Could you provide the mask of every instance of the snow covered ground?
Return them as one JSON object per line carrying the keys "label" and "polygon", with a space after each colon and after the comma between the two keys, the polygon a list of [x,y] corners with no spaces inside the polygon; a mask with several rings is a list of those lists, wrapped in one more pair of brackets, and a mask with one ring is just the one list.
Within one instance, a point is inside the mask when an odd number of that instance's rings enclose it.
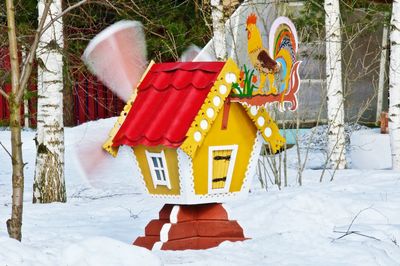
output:
{"label": "snow covered ground", "polygon": [[[5,224],[11,213],[11,176],[10,159],[4,150],[0,150],[0,265],[209,265],[370,265],[400,265],[400,173],[389,170],[370,170],[350,169],[336,172],[333,182],[329,182],[329,171],[321,184],[319,180],[322,170],[315,170],[324,163],[319,150],[312,150],[308,166],[303,175],[303,187],[295,185],[297,157],[295,149],[289,150],[289,186],[280,190],[271,185],[266,192],[255,178],[252,190],[247,200],[227,203],[232,219],[237,219],[251,239],[243,242],[225,242],[213,249],[196,251],[151,251],[130,245],[133,240],[144,233],[144,226],[157,215],[162,205],[143,194],[130,159],[129,149],[124,150],[117,158],[105,158],[102,162],[103,166],[89,178],[82,178],[76,160],[100,161],[102,157],[96,151],[86,152],[78,147],[99,145],[113,124],[113,118],[66,129],[66,177],[68,201],[65,205],[59,203],[40,205],[31,203],[35,150],[32,131],[23,131],[25,170],[25,192],[22,243],[9,239]],[[0,142],[9,147],[9,131],[0,128]],[[378,156],[370,160],[380,160]],[[76,156],[76,149],[80,155]]]}

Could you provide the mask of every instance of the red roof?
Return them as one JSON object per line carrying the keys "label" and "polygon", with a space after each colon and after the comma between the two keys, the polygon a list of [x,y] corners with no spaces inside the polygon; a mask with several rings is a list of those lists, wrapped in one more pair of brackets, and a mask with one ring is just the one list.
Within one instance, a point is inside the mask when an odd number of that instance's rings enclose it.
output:
{"label": "red roof", "polygon": [[132,146],[141,145],[152,146],[163,145],[169,147],[178,147],[184,142],[187,132],[200,109],[225,63],[226,62],[180,62],[176,63],[162,63],[153,65],[137,89],[137,96],[129,113],[113,140],[113,146],[126,145]]}

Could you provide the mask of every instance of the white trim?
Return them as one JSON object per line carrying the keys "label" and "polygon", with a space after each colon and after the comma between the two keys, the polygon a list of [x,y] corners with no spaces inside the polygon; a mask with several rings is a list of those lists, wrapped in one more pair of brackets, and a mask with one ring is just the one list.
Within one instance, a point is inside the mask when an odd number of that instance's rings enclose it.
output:
{"label": "white trim", "polygon": [[[238,145],[226,145],[222,146],[210,146],[209,148],[208,159],[208,193],[210,194],[221,193],[225,193],[229,192],[230,187],[232,179],[234,167],[235,165],[237,152],[238,150]],[[213,163],[213,152],[216,151],[220,151],[222,150],[232,150],[231,159],[230,159],[224,188],[220,189],[212,189],[212,185]]]}
{"label": "white trim", "polygon": [[170,216],[170,223],[176,224],[178,221],[178,214],[180,210],[180,206],[178,205],[174,205],[171,211]]}
{"label": "white trim", "polygon": [[164,242],[159,241],[155,243],[154,244],[152,248],[152,250],[161,250],[163,243]]}
{"label": "white trim", "polygon": [[177,149],[178,166],[179,178],[180,178],[181,194],[180,201],[174,202],[175,203],[182,203],[186,204],[186,202],[191,201],[192,198],[195,193],[194,190],[194,182],[193,165],[192,158],[188,155],[180,148]]}
{"label": "white trim", "polygon": [[171,223],[165,223],[162,227],[160,231],[160,241],[164,243],[168,241],[169,239],[169,232],[171,228]]}
{"label": "white trim", "polygon": [[255,141],[253,145],[252,150],[245,175],[245,177],[243,181],[242,187],[240,191],[246,195],[247,196],[249,192],[251,184],[253,179],[256,174],[257,165],[261,150],[263,145],[265,141],[260,132],[261,131],[257,131]]}
{"label": "white trim", "polygon": [[175,197],[171,195],[164,195],[150,194],[151,198],[162,204],[175,204],[188,205],[197,204],[218,203],[222,203],[231,201],[236,200],[243,200],[248,196],[249,190],[243,191],[233,192],[222,193],[206,194],[202,195],[198,194],[189,194],[184,198]]}
{"label": "white trim", "polygon": [[[145,151],[146,155],[147,161],[150,171],[150,173],[152,177],[154,188],[156,189],[158,185],[167,186],[170,190],[171,188],[170,179],[169,177],[168,168],[165,156],[164,150],[163,149],[160,153],[148,152],[147,150]],[[159,159],[161,160],[162,166],[156,167],[153,162],[153,158]],[[164,173],[165,180],[162,180],[162,176],[161,179],[160,181],[157,177],[157,172],[155,171],[159,171],[160,173]]]}

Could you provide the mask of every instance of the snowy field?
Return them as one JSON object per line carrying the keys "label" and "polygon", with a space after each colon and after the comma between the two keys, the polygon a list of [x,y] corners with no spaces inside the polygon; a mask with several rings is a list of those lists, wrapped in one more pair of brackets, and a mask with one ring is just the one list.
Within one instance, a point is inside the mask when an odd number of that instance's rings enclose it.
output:
{"label": "snowy field", "polygon": [[[289,150],[289,186],[280,190],[270,185],[268,191],[262,189],[258,180],[254,179],[252,191],[247,199],[226,204],[232,219],[237,219],[245,231],[245,236],[252,239],[242,242],[225,242],[213,249],[196,251],[151,251],[131,245],[132,241],[144,233],[144,227],[151,219],[156,218],[162,204],[146,197],[141,189],[132,164],[129,149],[122,150],[117,159],[109,158],[102,160],[102,167],[88,179],[81,176],[76,160],[101,161],[97,151],[85,152],[81,147],[99,145],[113,124],[113,118],[66,129],[66,156],[65,161],[68,202],[40,205],[31,203],[35,152],[33,131],[23,131],[25,171],[25,192],[22,243],[9,239],[5,225],[11,211],[11,174],[10,159],[4,150],[0,151],[0,265],[75,265],[219,265],[350,265],[400,265],[400,173],[389,170],[360,170],[350,169],[336,172],[333,182],[329,182],[329,171],[322,184],[319,180],[322,170],[317,170],[322,163],[321,154],[316,151],[310,154],[308,168],[304,171],[302,188],[295,184],[297,159],[295,149]],[[0,141],[9,148],[9,131],[0,128]],[[379,155],[369,160],[380,160]]]}

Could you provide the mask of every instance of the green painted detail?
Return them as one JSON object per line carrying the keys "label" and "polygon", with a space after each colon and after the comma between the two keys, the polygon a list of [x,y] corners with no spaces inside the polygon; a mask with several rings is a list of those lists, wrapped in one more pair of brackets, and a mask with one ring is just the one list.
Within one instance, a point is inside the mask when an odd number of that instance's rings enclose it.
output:
{"label": "green painted detail", "polygon": [[239,83],[236,82],[232,83],[232,96],[242,98],[247,97],[251,97],[253,94],[253,90],[257,88],[257,86],[253,83],[257,82],[257,78],[254,74],[255,69],[247,69],[246,65],[244,65],[244,70],[245,71],[241,70],[239,79]]}

